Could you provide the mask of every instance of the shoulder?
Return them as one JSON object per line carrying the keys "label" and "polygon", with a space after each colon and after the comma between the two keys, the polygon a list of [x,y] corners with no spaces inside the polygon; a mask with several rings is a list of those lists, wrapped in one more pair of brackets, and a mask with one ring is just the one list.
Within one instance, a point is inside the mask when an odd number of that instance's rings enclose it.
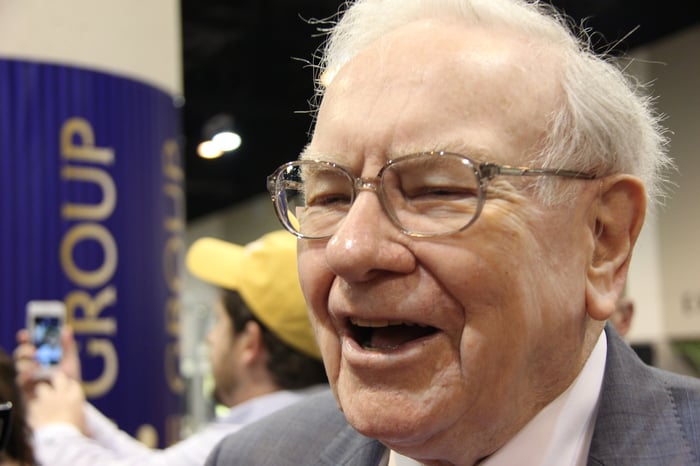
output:
{"label": "shoulder", "polygon": [[664,371],[654,368],[650,368],[650,371],[663,387],[673,407],[675,415],[675,419],[681,429],[691,435],[690,441],[694,443],[699,455],[698,461],[700,461],[700,422],[700,379],[681,375]]}
{"label": "shoulder", "polygon": [[338,438],[344,438],[344,447],[351,447],[356,441],[360,447],[371,441],[353,430],[348,424],[340,411],[330,390],[325,390],[319,393],[313,394],[294,404],[243,428],[234,434],[224,438],[210,455],[206,464],[213,465],[220,464],[294,466],[315,464],[332,443],[336,442]]}
{"label": "shoulder", "polygon": [[681,464],[696,464],[700,459],[700,438],[697,434],[700,430],[700,379],[675,374],[645,365],[632,350],[614,331],[607,328],[608,352],[599,408],[591,448],[591,458],[608,458],[607,464],[621,464],[614,461],[635,461],[636,465],[653,464],[653,458],[663,458],[670,465],[679,460]]}
{"label": "shoulder", "polygon": [[667,398],[675,404],[675,408],[684,407],[694,409],[697,416],[700,412],[700,379],[670,372],[647,365],[640,360],[629,346],[615,333],[606,328],[608,335],[608,351],[603,389],[605,393],[622,394],[634,400],[639,397]]}

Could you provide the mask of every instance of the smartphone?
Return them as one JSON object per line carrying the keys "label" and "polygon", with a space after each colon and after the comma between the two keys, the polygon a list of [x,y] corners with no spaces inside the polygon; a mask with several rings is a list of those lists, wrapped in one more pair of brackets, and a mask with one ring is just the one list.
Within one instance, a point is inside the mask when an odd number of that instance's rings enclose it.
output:
{"label": "smartphone", "polygon": [[48,378],[61,361],[63,351],[61,343],[61,333],[65,320],[66,310],[63,301],[44,301],[34,300],[28,302],[26,307],[27,325],[31,340],[36,349],[35,357],[40,366],[36,375],[37,378]]}

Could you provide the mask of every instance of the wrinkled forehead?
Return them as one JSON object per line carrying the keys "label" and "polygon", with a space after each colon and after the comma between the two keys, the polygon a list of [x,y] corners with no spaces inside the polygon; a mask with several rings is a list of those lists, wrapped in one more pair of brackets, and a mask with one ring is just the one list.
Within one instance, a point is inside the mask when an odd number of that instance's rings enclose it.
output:
{"label": "wrinkled forehead", "polygon": [[[309,157],[320,153],[353,151],[359,140],[376,146],[386,153],[409,153],[440,149],[457,150],[444,144],[459,144],[469,137],[468,133],[478,127],[501,131],[505,142],[541,133],[557,105],[560,93],[559,73],[552,47],[545,43],[506,29],[489,29],[461,24],[451,20],[430,19],[413,22],[394,30],[363,49],[334,74],[328,86],[319,111],[313,139],[304,156]],[[476,145],[486,145],[489,141],[470,140]],[[482,137],[488,139],[488,133],[482,131]]]}
{"label": "wrinkled forehead", "polygon": [[[326,85],[330,86],[341,75],[348,79],[348,70],[352,70],[356,73],[358,69],[346,66],[354,62],[355,66],[367,67],[363,75],[368,78],[376,77],[376,73],[388,65],[402,66],[407,73],[419,65],[440,68],[449,67],[477,56],[481,58],[489,57],[487,62],[482,63],[494,66],[493,72],[501,65],[517,65],[524,71],[533,72],[556,64],[559,58],[556,46],[538,36],[532,35],[501,25],[469,24],[453,18],[428,18],[407,23],[388,32],[358,50],[338,69],[327,69],[325,75]],[[551,73],[551,67],[546,74]]]}

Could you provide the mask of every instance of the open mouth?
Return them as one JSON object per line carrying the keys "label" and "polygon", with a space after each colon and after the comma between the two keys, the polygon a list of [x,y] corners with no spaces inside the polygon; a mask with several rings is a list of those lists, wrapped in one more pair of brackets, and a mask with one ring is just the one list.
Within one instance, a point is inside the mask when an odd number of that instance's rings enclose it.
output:
{"label": "open mouth", "polygon": [[370,320],[350,318],[350,335],[363,349],[375,351],[390,350],[396,349],[405,344],[434,334],[438,331],[435,327],[402,321]]}

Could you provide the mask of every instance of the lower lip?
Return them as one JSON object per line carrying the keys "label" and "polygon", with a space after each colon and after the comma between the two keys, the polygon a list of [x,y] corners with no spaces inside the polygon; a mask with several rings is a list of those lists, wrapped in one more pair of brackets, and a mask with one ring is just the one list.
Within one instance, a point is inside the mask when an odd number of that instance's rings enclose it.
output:
{"label": "lower lip", "polygon": [[365,349],[355,340],[346,336],[341,337],[342,357],[348,364],[354,367],[362,367],[375,369],[394,368],[412,365],[423,359],[428,358],[435,354],[435,347],[438,343],[442,334],[439,332],[390,348],[378,349]]}

